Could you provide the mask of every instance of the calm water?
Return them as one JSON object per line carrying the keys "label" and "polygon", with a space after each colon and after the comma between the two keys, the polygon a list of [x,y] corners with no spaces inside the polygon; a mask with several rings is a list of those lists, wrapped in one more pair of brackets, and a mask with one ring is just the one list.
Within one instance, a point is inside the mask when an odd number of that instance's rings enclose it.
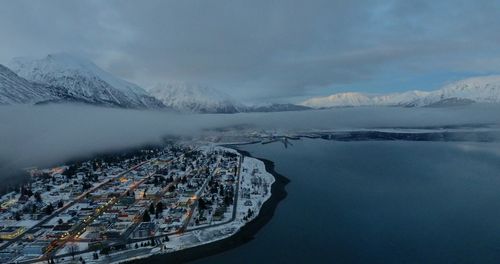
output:
{"label": "calm water", "polygon": [[235,249],[194,262],[199,263],[500,263],[500,156],[495,155],[496,145],[488,144],[441,143],[431,142],[337,142],[318,140],[293,141],[294,147],[286,149],[279,143],[246,146],[245,149],[254,155],[275,161],[277,171],[289,178],[291,182],[287,187],[288,197],[280,203],[272,220],[260,230],[255,239]]}

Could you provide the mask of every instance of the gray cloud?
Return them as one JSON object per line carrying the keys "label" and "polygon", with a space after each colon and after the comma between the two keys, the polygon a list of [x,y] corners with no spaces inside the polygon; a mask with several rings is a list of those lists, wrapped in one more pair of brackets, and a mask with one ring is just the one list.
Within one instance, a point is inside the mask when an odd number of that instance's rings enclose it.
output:
{"label": "gray cloud", "polygon": [[[79,1],[66,0],[30,1],[2,1],[0,12],[0,34],[3,40],[0,44],[0,61],[4,62],[17,55],[41,56],[50,52],[68,51],[83,54],[113,73],[146,86],[162,80],[186,80],[212,85],[245,100],[276,100],[303,96],[311,93],[311,87],[326,87],[346,85],[361,85],[368,80],[372,83],[383,82],[383,73],[396,68],[401,75],[420,76],[434,72],[462,72],[469,75],[496,72],[500,70],[500,51],[497,46],[500,41],[500,2],[491,0],[475,1],[456,0],[428,1],[228,1]],[[322,88],[322,93],[335,91]],[[414,87],[426,88],[415,82]],[[359,87],[368,92],[371,87]]]}

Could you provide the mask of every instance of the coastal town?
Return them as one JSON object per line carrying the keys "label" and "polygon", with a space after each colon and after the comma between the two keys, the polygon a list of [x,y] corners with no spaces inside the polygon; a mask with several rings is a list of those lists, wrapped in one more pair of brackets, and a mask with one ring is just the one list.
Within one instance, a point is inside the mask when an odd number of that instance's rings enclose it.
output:
{"label": "coastal town", "polygon": [[232,149],[214,145],[189,145],[171,144],[165,147],[144,149],[125,155],[109,155],[45,169],[29,168],[30,180],[15,190],[5,194],[0,199],[0,263],[117,263],[160,254],[165,254],[206,244],[230,237],[258,215],[263,203],[271,197],[271,186],[276,179],[267,171],[262,161],[242,154]]}

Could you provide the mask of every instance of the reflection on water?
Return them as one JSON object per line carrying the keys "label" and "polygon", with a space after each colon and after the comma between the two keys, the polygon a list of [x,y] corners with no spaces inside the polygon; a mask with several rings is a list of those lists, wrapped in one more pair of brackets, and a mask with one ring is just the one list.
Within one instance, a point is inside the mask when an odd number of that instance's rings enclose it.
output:
{"label": "reflection on water", "polygon": [[243,147],[255,156],[275,160],[276,170],[291,180],[287,187],[288,197],[279,204],[272,220],[257,234],[255,239],[237,248],[221,254],[199,260],[195,263],[422,263],[497,263],[500,259],[500,157],[496,143],[419,142],[387,141],[339,142],[316,139],[293,141],[293,147],[286,148],[282,142],[250,145]]}

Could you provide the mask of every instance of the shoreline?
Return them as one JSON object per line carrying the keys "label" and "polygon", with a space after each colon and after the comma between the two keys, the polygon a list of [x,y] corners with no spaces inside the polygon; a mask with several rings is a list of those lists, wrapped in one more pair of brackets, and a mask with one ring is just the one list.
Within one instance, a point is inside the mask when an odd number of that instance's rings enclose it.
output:
{"label": "shoreline", "polygon": [[132,263],[149,264],[151,261],[160,263],[161,262],[186,263],[222,253],[240,246],[252,240],[259,231],[263,227],[271,220],[279,203],[286,198],[287,194],[285,187],[290,181],[289,179],[274,170],[274,162],[266,159],[254,157],[248,152],[233,147],[242,155],[258,159],[264,163],[266,171],[273,175],[275,181],[271,187],[271,196],[262,206],[257,217],[243,226],[236,234],[223,239],[179,251],[169,253],[153,255],[148,257],[130,261],[125,261],[121,263]]}

